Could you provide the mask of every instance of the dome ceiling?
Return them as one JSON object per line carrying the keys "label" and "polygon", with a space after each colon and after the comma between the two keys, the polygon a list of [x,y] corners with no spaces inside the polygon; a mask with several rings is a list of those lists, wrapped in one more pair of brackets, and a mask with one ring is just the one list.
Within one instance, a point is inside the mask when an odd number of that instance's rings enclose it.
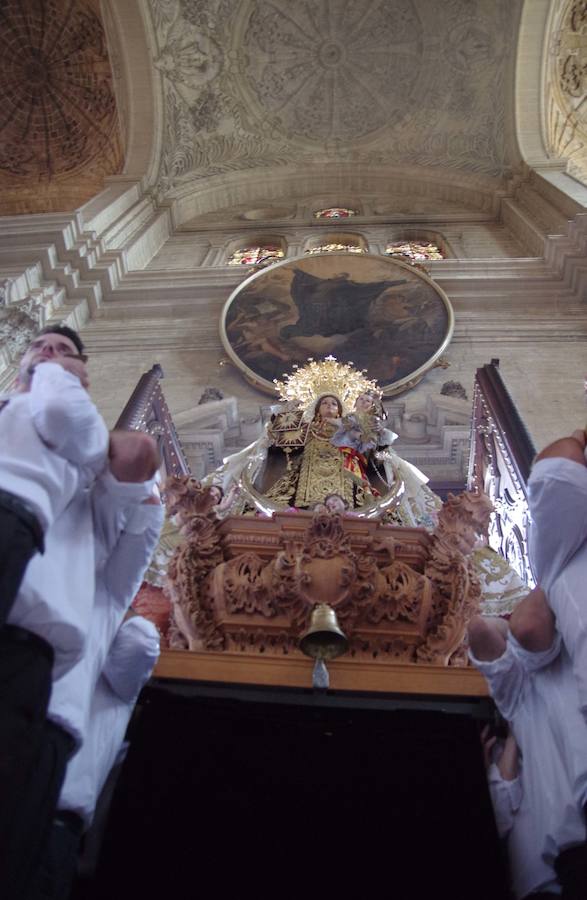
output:
{"label": "dome ceiling", "polygon": [[183,193],[190,182],[211,176],[270,167],[348,162],[389,167],[422,166],[499,178],[518,161],[512,150],[510,111],[513,94],[513,67],[520,9],[520,0],[444,0],[332,0],[320,3],[291,0],[148,0],[155,34],[156,49],[153,60],[163,93],[164,128],[158,186],[161,194]]}
{"label": "dome ceiling", "polygon": [[105,176],[119,172],[123,164],[123,154],[109,58],[98,0],[4,0],[0,12],[0,24],[4,51],[0,59],[0,185],[3,197],[3,213],[74,209],[100,190]]}

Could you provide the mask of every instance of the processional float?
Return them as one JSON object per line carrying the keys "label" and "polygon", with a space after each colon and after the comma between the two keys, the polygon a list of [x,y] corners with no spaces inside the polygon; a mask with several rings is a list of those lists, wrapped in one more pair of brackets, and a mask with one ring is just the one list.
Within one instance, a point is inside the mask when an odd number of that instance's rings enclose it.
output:
{"label": "processional float", "polygon": [[[334,687],[484,695],[483,681],[467,663],[465,636],[468,619],[481,607],[487,585],[509,563],[488,547],[485,573],[479,563],[479,541],[489,531],[493,543],[531,581],[523,530],[525,511],[524,485],[511,464],[511,428],[503,441],[492,392],[476,386],[470,491],[451,496],[442,505],[416,469],[399,457],[379,427],[377,440],[356,451],[336,444],[333,428],[318,419],[316,400],[331,394],[341,401],[340,418],[353,417],[356,397],[366,392],[376,398],[382,393],[366,371],[326,353],[301,363],[303,348],[330,344],[369,355],[382,372],[386,395],[412,387],[438,359],[450,340],[454,319],[448,299],[425,274],[399,261],[339,255],[285,261],[247,278],[233,294],[223,310],[221,332],[226,351],[252,384],[263,390],[278,389],[284,405],[275,410],[261,437],[199,483],[181,463],[181,448],[158,386],[152,387],[154,417],[135,415],[130,425],[158,434],[170,473],[164,494],[175,534],[165,589],[172,608],[168,640],[158,671],[161,676],[237,682],[308,685],[309,669],[303,651],[319,659],[344,654],[333,666]],[[333,515],[315,506],[318,470],[328,480],[333,460],[346,452],[346,512]],[[291,372],[279,382],[274,376],[287,356]],[[309,491],[297,490],[301,478],[311,482]],[[366,463],[380,478],[370,483]],[[226,494],[219,505],[218,487]]]}

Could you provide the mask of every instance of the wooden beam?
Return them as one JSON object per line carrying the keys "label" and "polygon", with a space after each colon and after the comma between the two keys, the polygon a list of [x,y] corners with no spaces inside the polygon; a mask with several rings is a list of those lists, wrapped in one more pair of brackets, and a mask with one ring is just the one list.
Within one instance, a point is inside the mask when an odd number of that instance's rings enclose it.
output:
{"label": "wooden beam", "polygon": [[[391,693],[395,694],[462,697],[488,697],[486,681],[474,667],[444,667],[409,664],[395,665],[372,661],[340,659],[328,664],[331,690]],[[163,650],[154,674],[155,678],[189,680],[208,682],[285,687],[312,688],[312,660],[299,656],[270,657],[259,654],[196,652],[177,650]]]}

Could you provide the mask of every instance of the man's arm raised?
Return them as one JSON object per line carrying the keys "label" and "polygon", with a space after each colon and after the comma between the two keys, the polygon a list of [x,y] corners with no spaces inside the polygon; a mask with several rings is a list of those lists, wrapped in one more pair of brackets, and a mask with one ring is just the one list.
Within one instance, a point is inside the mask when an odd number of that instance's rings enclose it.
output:
{"label": "man's arm raised", "polygon": [[90,466],[96,470],[105,463],[109,440],[107,428],[86,390],[87,376],[84,364],[76,358],[60,357],[54,360],[40,363],[34,369],[30,390],[31,415],[35,428],[46,445],[71,462],[83,466]]}
{"label": "man's arm raised", "polygon": [[550,458],[566,458],[579,464],[585,467],[586,463],[584,454],[587,440],[587,436],[584,430],[578,428],[571,435],[560,438],[556,440],[541,451],[536,457],[535,462]]}
{"label": "man's arm raised", "polygon": [[508,623],[504,619],[484,617],[476,614],[469,622],[468,629],[469,646],[472,654],[478,661],[489,662],[497,659],[505,653],[508,628]]}
{"label": "man's arm raised", "polygon": [[547,602],[545,593],[539,588],[535,588],[518,603],[514,609],[509,620],[509,625],[511,632],[522,647],[526,650],[533,652],[540,652],[548,650],[554,642],[556,633],[555,626],[555,617]]}
{"label": "man's arm raised", "polygon": [[585,431],[577,430],[572,435],[558,439],[546,447],[537,457],[528,483],[529,509],[532,521],[529,534],[530,557],[539,583],[548,595],[552,584],[579,548],[587,539],[587,468],[584,454],[586,441]]}
{"label": "man's arm raised", "polygon": [[113,552],[126,521],[133,509],[152,497],[155,478],[160,460],[155,440],[147,433],[136,431],[113,431],[110,436],[109,465],[97,480],[92,493],[92,501],[96,547],[96,565],[99,570]]}

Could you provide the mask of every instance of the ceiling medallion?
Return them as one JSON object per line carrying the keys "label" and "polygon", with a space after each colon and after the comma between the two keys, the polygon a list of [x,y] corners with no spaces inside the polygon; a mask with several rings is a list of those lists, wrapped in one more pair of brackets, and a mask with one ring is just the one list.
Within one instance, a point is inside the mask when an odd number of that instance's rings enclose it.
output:
{"label": "ceiling medallion", "polygon": [[287,0],[250,0],[243,42],[248,52],[243,56],[237,87],[245,95],[247,106],[255,108],[262,119],[271,122],[281,134],[322,142],[340,139],[350,140],[361,138],[398,121],[413,111],[414,92],[420,80],[423,32],[413,0],[398,0],[391,11],[385,0],[356,0],[351,4],[337,0],[327,4],[293,4]]}

